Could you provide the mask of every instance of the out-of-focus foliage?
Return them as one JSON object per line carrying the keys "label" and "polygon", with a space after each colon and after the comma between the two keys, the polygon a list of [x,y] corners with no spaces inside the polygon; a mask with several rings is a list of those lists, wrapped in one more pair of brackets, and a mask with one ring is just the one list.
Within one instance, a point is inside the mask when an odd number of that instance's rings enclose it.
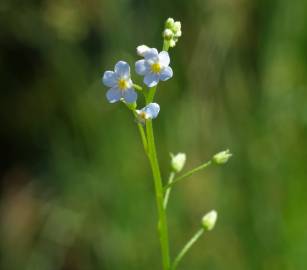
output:
{"label": "out-of-focus foliage", "polygon": [[181,151],[187,153],[187,170],[208,159],[216,152],[230,148],[234,156],[226,166],[212,167],[175,187],[171,195],[169,224],[173,255],[200,226],[200,220],[204,213],[213,208],[218,210],[219,218],[216,228],[202,238],[187,256],[180,269],[235,269],[304,270],[307,264],[307,206],[306,202],[307,178],[307,2],[302,0],[270,0],[266,1],[236,0],[185,0],[171,1],[111,0],[65,1],[55,0],[33,1],[1,0],[0,5],[0,63],[1,85],[0,111],[1,117],[1,174],[0,229],[1,269],[5,270],[160,269],[160,256],[155,222],[156,218],[152,181],[149,168],[133,118],[124,106],[107,104],[104,96],[106,90],[101,84],[101,76],[104,70],[111,69],[117,60],[127,60],[132,66],[136,58],[135,47],[142,44],[160,48],[162,44],[161,34],[164,20],[170,16],[182,22],[183,35],[171,54],[174,79],[160,84],[157,97],[161,107],[161,113],[155,123],[158,149],[164,178],[169,172],[169,151],[175,153]]}

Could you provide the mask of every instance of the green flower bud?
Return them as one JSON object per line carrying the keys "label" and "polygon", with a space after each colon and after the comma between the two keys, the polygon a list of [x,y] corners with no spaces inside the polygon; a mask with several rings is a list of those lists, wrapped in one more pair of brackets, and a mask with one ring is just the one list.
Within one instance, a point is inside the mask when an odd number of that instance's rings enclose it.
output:
{"label": "green flower bud", "polygon": [[180,21],[176,21],[173,25],[172,30],[175,32],[181,31],[181,22]]}
{"label": "green flower bud", "polygon": [[212,159],[216,164],[223,164],[227,162],[232,155],[229,150],[228,148],[227,150],[220,152],[214,155]]}
{"label": "green flower bud", "polygon": [[173,38],[172,40],[171,38],[169,45],[170,43],[170,47],[175,47],[176,43]]}
{"label": "green flower bud", "polygon": [[186,154],[184,153],[179,153],[175,155],[171,154],[171,165],[173,170],[178,173],[179,172],[182,170],[185,164],[186,160]]}
{"label": "green flower bud", "polygon": [[201,222],[204,229],[208,231],[212,230],[214,227],[217,220],[218,215],[216,211],[214,210],[212,210],[203,217]]}
{"label": "green flower bud", "polygon": [[163,35],[164,40],[170,41],[169,42],[169,46],[171,47],[175,47],[179,37],[181,37],[182,33],[181,28],[181,22],[179,21],[174,21],[174,19],[173,18],[168,18],[167,21],[166,19],[165,28],[162,35]]}
{"label": "green flower bud", "polygon": [[173,27],[175,22],[173,18],[168,18],[165,23],[165,28],[167,28],[172,29]]}

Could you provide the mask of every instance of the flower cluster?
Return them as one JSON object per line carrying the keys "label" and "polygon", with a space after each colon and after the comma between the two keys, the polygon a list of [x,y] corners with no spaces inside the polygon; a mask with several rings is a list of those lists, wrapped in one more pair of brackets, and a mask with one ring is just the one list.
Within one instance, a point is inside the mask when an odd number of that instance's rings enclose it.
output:
{"label": "flower cluster", "polygon": [[[172,18],[168,18],[165,24],[165,29],[164,42],[167,42],[168,46],[163,46],[163,50],[160,52],[155,48],[151,48],[145,45],[141,45],[137,47],[137,54],[144,58],[135,62],[135,71],[138,75],[143,76],[143,82],[149,89],[157,86],[160,81],[166,81],[173,77],[173,71],[170,65],[170,57],[167,51],[169,47],[174,47],[178,39],[181,35],[181,23],[178,21],[175,22]],[[160,109],[159,104],[146,101],[146,106],[142,109],[136,111],[136,103],[138,96],[136,90],[143,91],[145,98],[149,90],[142,90],[142,88],[134,83],[131,78],[130,67],[128,63],[124,61],[120,61],[116,63],[113,71],[108,70],[104,72],[102,79],[103,84],[110,89],[106,92],[106,99],[111,103],[122,101],[131,109],[135,111],[135,115],[140,122],[144,122],[149,119],[153,119],[157,117]]]}
{"label": "flower cluster", "polygon": [[172,18],[168,18],[165,24],[165,29],[163,32],[163,38],[167,41],[169,42],[169,46],[174,48],[179,38],[182,34],[180,21],[174,21],[174,19]]}
{"label": "flower cluster", "polygon": [[[161,81],[165,81],[169,79],[173,76],[173,69],[169,66],[170,62],[170,58],[167,51],[162,51],[159,53],[157,49],[148,47],[145,45],[137,46],[137,53],[145,59],[139,60],[135,63],[135,69],[136,73],[144,77],[143,83],[150,88],[156,86]],[[110,88],[107,92],[106,95],[107,100],[112,104],[121,100],[128,104],[132,104],[136,102],[137,98],[137,94],[130,73],[130,68],[129,64],[123,61],[120,61],[115,64],[114,71],[105,71],[102,80],[103,84]],[[144,120],[156,118],[160,109],[159,105],[155,103],[151,103],[142,109],[136,111],[140,119]]]}
{"label": "flower cluster", "polygon": [[[169,79],[173,76],[173,69],[169,66],[170,62],[170,58],[167,51],[162,51],[159,53],[157,49],[149,47],[145,45],[141,45],[137,47],[137,54],[145,59],[136,61],[135,68],[136,73],[144,77],[143,81],[146,86],[150,88],[154,87],[161,81],[165,81]],[[123,101],[127,104],[131,104],[136,103],[138,95],[135,90],[136,87],[141,88],[133,83],[130,73],[130,68],[129,64],[123,61],[120,61],[115,64],[114,71],[105,71],[102,80],[103,84],[110,88],[106,94],[106,98],[111,104],[119,101]],[[147,106],[140,110],[136,110],[139,119],[142,123],[146,120],[156,118],[159,112],[160,108],[157,103],[149,103]]]}

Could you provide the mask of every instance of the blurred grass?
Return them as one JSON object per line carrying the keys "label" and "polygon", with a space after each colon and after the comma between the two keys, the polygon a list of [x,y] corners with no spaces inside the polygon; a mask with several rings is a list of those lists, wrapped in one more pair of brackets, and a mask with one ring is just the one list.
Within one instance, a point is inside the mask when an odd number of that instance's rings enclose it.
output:
{"label": "blurred grass", "polygon": [[136,46],[142,44],[160,48],[163,22],[169,16],[182,21],[183,36],[171,54],[172,65],[175,75],[173,79],[160,85],[157,99],[161,106],[161,113],[155,124],[157,144],[164,177],[168,174],[169,152],[184,151],[188,155],[187,169],[210,158],[212,154],[229,147],[235,155],[225,167],[213,167],[176,186],[170,200],[169,219],[173,255],[198,228],[201,216],[214,207],[220,212],[217,228],[201,240],[190,253],[179,269],[278,269],[297,270],[306,268],[307,236],[306,182],[307,114],[306,105],[307,91],[307,57],[306,2],[301,0],[287,1],[208,0],[170,1],[105,0],[77,1],[14,1],[0,2],[0,63],[1,85],[0,113],[1,117],[1,170],[0,233],[1,269],[55,270],[64,269],[160,269],[160,256],[155,224],[156,214],[151,175],[132,117],[123,106],[107,104],[104,96],[106,90],[100,82],[103,71],[111,68],[120,58],[132,64],[137,58],[135,51]]}

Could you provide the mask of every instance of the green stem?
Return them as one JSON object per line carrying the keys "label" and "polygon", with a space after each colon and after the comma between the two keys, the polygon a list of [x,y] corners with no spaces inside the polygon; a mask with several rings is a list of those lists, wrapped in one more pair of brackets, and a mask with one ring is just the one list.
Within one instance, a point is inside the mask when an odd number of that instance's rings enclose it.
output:
{"label": "green stem", "polygon": [[140,91],[144,90],[143,89],[140,85],[134,84],[133,85],[133,86],[136,90]]}
{"label": "green stem", "polygon": [[144,129],[142,125],[143,124],[138,123],[137,125],[138,125],[139,132],[141,137],[144,149],[146,154],[148,155],[148,146],[146,137]]}
{"label": "green stem", "polygon": [[[144,149],[146,154],[148,155],[148,145],[147,141],[146,136],[143,125],[142,124],[138,122],[137,124],[138,128],[142,141]],[[135,117],[136,120],[137,118],[137,114],[135,110],[132,110],[133,114]]]}
{"label": "green stem", "polygon": [[146,101],[146,105],[147,105],[153,101],[155,93],[156,93],[157,86],[153,86],[155,87],[150,88],[148,93],[145,97]]}
{"label": "green stem", "polygon": [[[163,205],[165,210],[166,210],[170,194],[171,190],[171,187],[170,187],[168,188],[167,188],[165,192]],[[170,174],[168,182],[168,184],[171,184],[173,181],[175,176],[175,172],[173,170]]]}
{"label": "green stem", "polygon": [[178,264],[187,252],[193,245],[202,235],[204,233],[204,229],[202,227],[187,243],[180,252],[175,259],[173,264],[171,268],[171,270],[175,270]]}
{"label": "green stem", "polygon": [[159,166],[157,157],[153,131],[152,122],[151,120],[146,120],[146,128],[148,143],[148,155],[152,170],[154,180],[156,197],[156,201],[158,212],[159,220],[158,225],[158,229],[160,241],[162,257],[163,267],[164,270],[170,270],[170,265],[169,246],[168,235],[167,220],[166,213],[163,206],[163,189]]}
{"label": "green stem", "polygon": [[171,187],[178,182],[187,177],[195,173],[196,172],[201,170],[209,166],[209,164],[210,166],[212,162],[211,160],[193,169],[178,177],[173,181],[171,182],[173,183],[168,183],[164,188],[165,191],[169,188]]}
{"label": "green stem", "polygon": [[165,51],[168,51],[169,49],[169,41],[165,40],[164,39],[163,45],[163,49],[161,50]]}

